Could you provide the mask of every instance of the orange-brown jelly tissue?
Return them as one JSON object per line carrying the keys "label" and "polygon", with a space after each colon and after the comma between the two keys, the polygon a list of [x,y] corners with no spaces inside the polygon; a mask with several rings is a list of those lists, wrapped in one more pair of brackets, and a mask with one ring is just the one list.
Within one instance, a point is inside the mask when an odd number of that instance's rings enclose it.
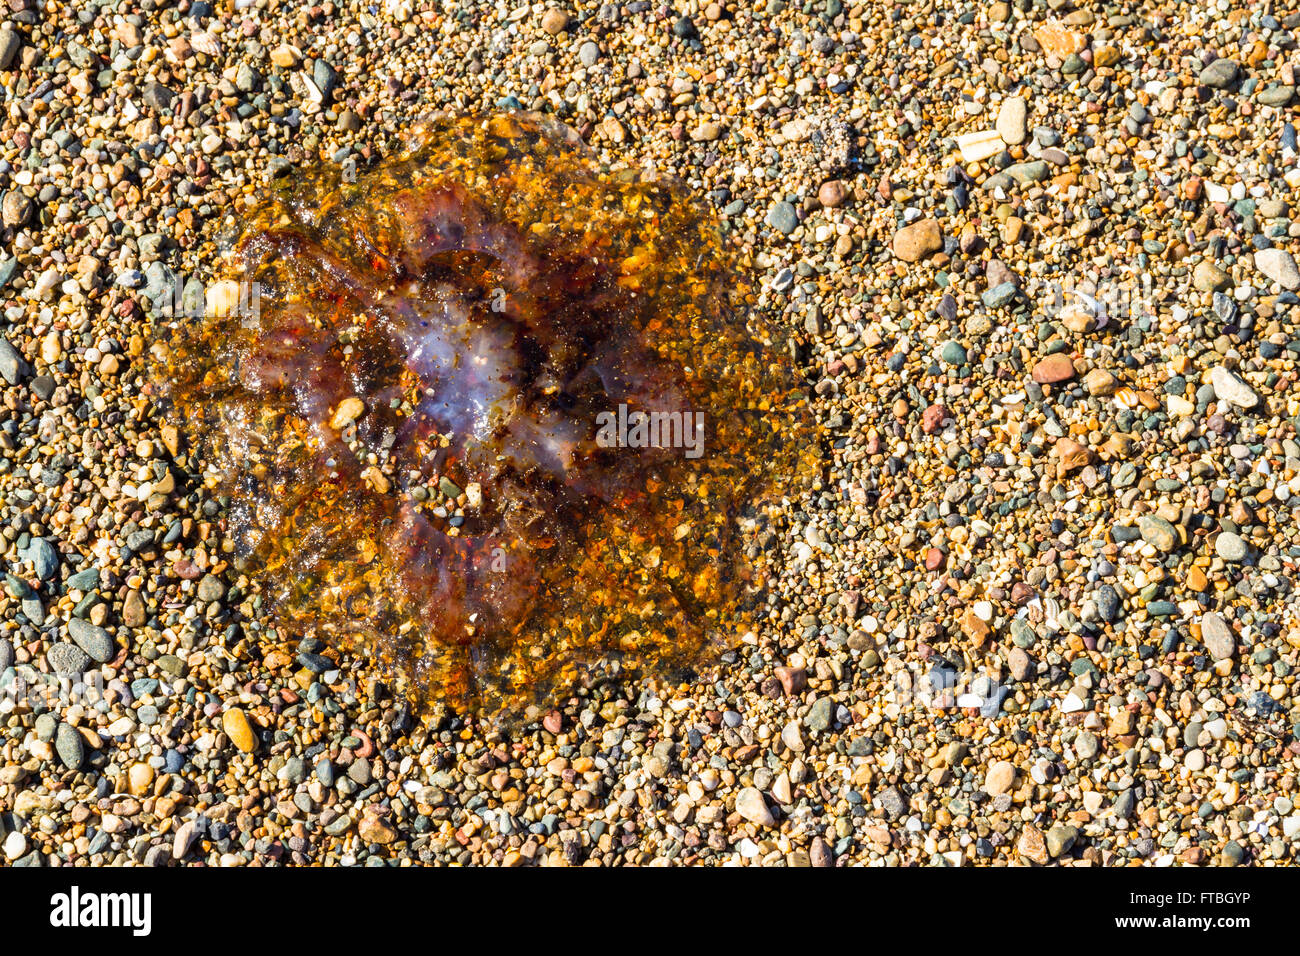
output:
{"label": "orange-brown jelly tissue", "polygon": [[492,713],[519,713],[602,673],[672,671],[703,661],[747,630],[770,570],[747,538],[764,507],[810,467],[812,444],[788,355],[750,310],[713,220],[678,187],[625,174],[601,174],[570,130],[536,116],[516,113],[489,117],[435,117],[412,134],[408,150],[346,182],[327,168],[299,173],[252,210],[231,250],[232,274],[256,309],[220,308],[201,321],[172,323],[158,382],[169,413],[190,435],[218,490],[230,498],[225,531],[277,622],[373,657],[414,697]]}

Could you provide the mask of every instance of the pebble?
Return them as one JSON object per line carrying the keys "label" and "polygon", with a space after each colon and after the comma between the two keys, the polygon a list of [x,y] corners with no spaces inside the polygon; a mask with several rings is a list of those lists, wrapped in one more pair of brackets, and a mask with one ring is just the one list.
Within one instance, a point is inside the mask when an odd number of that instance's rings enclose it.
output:
{"label": "pebble", "polygon": [[59,723],[55,735],[55,749],[60,760],[67,769],[74,771],[81,770],[85,756],[85,751],[83,738],[77,729],[66,723]]}
{"label": "pebble", "polygon": [[222,718],[222,728],[234,746],[239,750],[245,753],[252,753],[257,748],[257,740],[251,724],[243,710],[237,707],[231,707],[224,712]]}
{"label": "pebble", "polygon": [[1222,366],[1215,366],[1211,371],[1211,380],[1215,397],[1234,406],[1245,409],[1252,408],[1258,403],[1259,399],[1255,392],[1236,374]]}
{"label": "pebble", "polygon": [[174,834],[171,854],[173,859],[180,861],[187,857],[199,838],[199,830],[194,820],[187,820],[177,827]]}
{"label": "pebble", "polygon": [[1300,272],[1292,256],[1286,251],[1274,247],[1255,251],[1254,256],[1254,265],[1265,277],[1290,291],[1300,288]]}
{"label": "pebble", "polygon": [[735,806],[737,811],[743,818],[756,825],[764,827],[770,827],[774,825],[775,821],[760,791],[752,787],[746,787],[741,789],[736,798]]}
{"label": "pebble", "polygon": [[1243,561],[1249,556],[1250,550],[1245,541],[1236,532],[1223,531],[1215,538],[1215,553],[1222,559],[1231,563],[1239,563]]}
{"label": "pebble", "polygon": [[1023,857],[1031,862],[1041,865],[1048,865],[1050,858],[1047,844],[1041,830],[1033,824],[1026,824],[1017,842],[1017,852]]}
{"label": "pebble", "polygon": [[1028,104],[1023,96],[1011,96],[1002,101],[998,114],[996,128],[999,135],[1007,145],[1020,145],[1028,138]]}
{"label": "pebble", "polygon": [[21,45],[21,37],[17,31],[7,25],[0,29],[0,71],[9,70],[13,64]]}
{"label": "pebble", "polygon": [[1240,71],[1238,64],[1234,61],[1226,58],[1220,58],[1213,61],[1200,72],[1198,79],[1201,84],[1220,89],[1227,89],[1232,87],[1236,84]]}
{"label": "pebble", "polygon": [[1076,373],[1072,362],[1069,357],[1063,353],[1058,353],[1040,360],[1034,367],[1032,373],[1032,380],[1041,384],[1055,384],[1073,379]]}
{"label": "pebble", "polygon": [[1077,827],[1058,823],[1050,828],[1045,837],[1045,843],[1048,855],[1054,859],[1068,853],[1075,843],[1079,832]]}
{"label": "pebble", "polygon": [[74,674],[78,675],[86,672],[93,661],[87,653],[75,644],[64,642],[59,642],[52,645],[46,653],[46,658],[51,670],[57,674]]}
{"label": "pebble", "polygon": [[73,617],[67,624],[68,634],[90,659],[96,662],[105,663],[114,658],[115,650],[112,639],[104,628],[95,625],[86,620]]}
{"label": "pebble", "polygon": [[1236,641],[1231,629],[1217,612],[1209,612],[1201,617],[1202,639],[1214,660],[1225,660],[1234,656],[1236,649]]}
{"label": "pebble", "polygon": [[551,36],[556,36],[561,33],[567,28],[569,21],[569,15],[566,11],[552,6],[544,12],[541,22],[542,29]]}
{"label": "pebble", "polygon": [[990,766],[986,774],[983,786],[984,791],[991,796],[996,796],[1010,792],[1014,784],[1017,774],[1016,766],[1008,761],[997,761]]}
{"label": "pebble", "polygon": [[1158,516],[1149,515],[1139,518],[1138,527],[1143,540],[1162,553],[1171,554],[1181,546],[1181,539],[1177,531],[1171,523],[1165,519]]}
{"label": "pebble", "polygon": [[892,242],[893,249],[898,258],[906,262],[917,262],[943,249],[943,238],[939,223],[934,220],[925,219],[904,227],[895,232]]}
{"label": "pebble", "polygon": [[0,378],[10,385],[18,385],[30,372],[29,367],[19,352],[5,339],[0,336]]}
{"label": "pebble", "polygon": [[769,211],[767,219],[768,225],[785,235],[793,233],[798,226],[798,220],[796,212],[792,204],[783,201],[774,204]]}

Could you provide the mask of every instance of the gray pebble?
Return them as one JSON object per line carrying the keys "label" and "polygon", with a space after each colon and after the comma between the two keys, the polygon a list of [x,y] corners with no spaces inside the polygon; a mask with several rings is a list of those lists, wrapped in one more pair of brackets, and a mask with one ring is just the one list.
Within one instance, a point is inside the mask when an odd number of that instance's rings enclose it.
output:
{"label": "gray pebble", "polygon": [[100,663],[105,663],[113,658],[115,651],[112,639],[106,630],[80,618],[73,618],[68,623],[68,634],[91,659]]}
{"label": "gray pebble", "polygon": [[67,769],[74,771],[80,770],[84,762],[85,756],[85,750],[84,741],[80,732],[69,724],[59,722],[55,736],[55,749],[59,758]]}
{"label": "gray pebble", "polygon": [[52,671],[57,674],[81,674],[87,671],[92,662],[90,657],[81,648],[74,644],[66,642],[54,643],[46,653],[46,659]]}

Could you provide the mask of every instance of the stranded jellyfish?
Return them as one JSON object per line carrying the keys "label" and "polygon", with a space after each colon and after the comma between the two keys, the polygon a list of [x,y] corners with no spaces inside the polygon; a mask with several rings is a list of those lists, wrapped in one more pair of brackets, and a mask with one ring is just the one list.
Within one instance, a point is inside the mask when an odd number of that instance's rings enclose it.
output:
{"label": "stranded jellyfish", "polygon": [[[518,711],[602,674],[679,670],[736,641],[749,626],[768,571],[754,537],[768,501],[806,465],[810,445],[788,356],[749,308],[712,219],[677,186],[598,170],[572,131],[532,115],[511,114],[487,118],[434,118],[411,134],[406,151],[352,178],[326,169],[301,172],[250,209],[230,249],[228,279],[210,289],[207,318],[173,324],[164,348],[164,405],[195,441],[210,485],[227,498],[225,545],[258,581],[273,619],[373,658],[416,697],[489,712]],[[238,308],[236,287],[255,308]]]}

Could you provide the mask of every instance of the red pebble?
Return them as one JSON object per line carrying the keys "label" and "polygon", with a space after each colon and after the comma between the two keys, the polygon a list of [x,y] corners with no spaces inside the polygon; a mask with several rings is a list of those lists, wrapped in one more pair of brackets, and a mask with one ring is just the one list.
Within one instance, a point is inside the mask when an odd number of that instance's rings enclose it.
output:
{"label": "red pebble", "polygon": [[922,417],[922,429],[925,434],[930,435],[934,434],[941,429],[945,420],[952,417],[949,409],[941,404],[932,404],[924,410]]}

